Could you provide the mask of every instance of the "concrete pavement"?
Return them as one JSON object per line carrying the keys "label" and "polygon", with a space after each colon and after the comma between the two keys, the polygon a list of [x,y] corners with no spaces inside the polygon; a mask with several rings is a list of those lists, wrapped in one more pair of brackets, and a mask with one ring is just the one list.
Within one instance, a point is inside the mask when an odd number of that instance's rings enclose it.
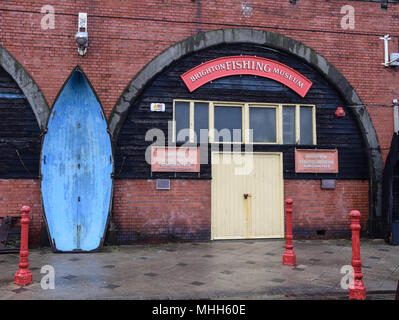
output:
{"label": "concrete pavement", "polygon": [[[341,287],[342,278],[347,275],[340,272],[343,265],[351,265],[351,240],[294,240],[294,247],[297,257],[297,267],[282,266],[282,255],[284,251],[284,240],[269,240],[215,241],[196,243],[172,243],[156,245],[141,245],[106,247],[101,252],[73,254],[52,253],[49,248],[31,250],[29,255],[30,269],[33,275],[34,283],[21,288],[13,283],[13,277],[18,268],[19,255],[15,254],[0,254],[0,299],[205,299],[348,299],[348,290]],[[369,299],[394,299],[399,277],[399,246],[389,246],[381,240],[372,240],[362,239],[361,246],[362,269]],[[40,282],[45,273],[40,274],[41,268],[46,265],[53,266],[55,273],[55,289],[43,290]]]}

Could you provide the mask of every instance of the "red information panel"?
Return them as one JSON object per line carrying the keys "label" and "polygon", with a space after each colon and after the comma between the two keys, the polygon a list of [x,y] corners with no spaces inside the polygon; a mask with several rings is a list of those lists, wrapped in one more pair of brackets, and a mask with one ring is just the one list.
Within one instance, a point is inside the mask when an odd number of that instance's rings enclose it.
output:
{"label": "red information panel", "polygon": [[246,74],[249,75],[254,75],[269,78],[279,82],[285,85],[297,93],[302,97],[306,95],[312,84],[312,82],[302,75],[293,69],[277,61],[259,57],[251,56],[229,56],[221,58],[214,59],[197,66],[181,75],[182,80],[183,80],[190,92],[211,81],[223,77]]}
{"label": "red information panel", "polygon": [[199,148],[185,147],[152,147],[151,154],[151,172],[200,172],[200,153]]}
{"label": "red information panel", "polygon": [[332,150],[310,149],[295,149],[295,173],[338,173],[338,150]]}

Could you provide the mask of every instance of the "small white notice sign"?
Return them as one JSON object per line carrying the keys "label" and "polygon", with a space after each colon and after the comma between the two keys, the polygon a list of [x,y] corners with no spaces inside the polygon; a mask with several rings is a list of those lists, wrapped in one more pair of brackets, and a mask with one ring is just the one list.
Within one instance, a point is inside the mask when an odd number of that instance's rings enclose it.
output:
{"label": "small white notice sign", "polygon": [[163,103],[151,103],[151,111],[160,112],[165,112],[165,104]]}

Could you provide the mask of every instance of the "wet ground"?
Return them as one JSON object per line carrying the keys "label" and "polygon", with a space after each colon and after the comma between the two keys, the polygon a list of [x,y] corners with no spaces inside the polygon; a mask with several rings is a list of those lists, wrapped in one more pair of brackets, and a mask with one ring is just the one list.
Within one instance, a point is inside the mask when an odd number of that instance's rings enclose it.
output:
{"label": "wet ground", "polygon": [[[19,259],[18,254],[0,254],[0,299],[348,299],[348,290],[341,288],[341,281],[345,286],[348,273],[341,273],[341,267],[351,264],[351,240],[294,240],[294,250],[297,256],[297,265],[293,267],[282,265],[282,256],[284,252],[284,240],[244,240],[242,241],[221,241],[194,243],[174,243],[158,245],[141,245],[106,247],[100,252],[71,254],[54,253],[49,249],[41,249],[31,250],[29,255],[30,269],[33,275],[33,283],[24,287],[17,286],[13,282]],[[394,299],[399,277],[399,246],[386,245],[382,240],[361,240],[362,269],[369,299]],[[41,273],[41,268],[47,265],[53,266],[55,274],[55,289],[43,289],[41,283],[42,277],[49,275],[48,271]]]}

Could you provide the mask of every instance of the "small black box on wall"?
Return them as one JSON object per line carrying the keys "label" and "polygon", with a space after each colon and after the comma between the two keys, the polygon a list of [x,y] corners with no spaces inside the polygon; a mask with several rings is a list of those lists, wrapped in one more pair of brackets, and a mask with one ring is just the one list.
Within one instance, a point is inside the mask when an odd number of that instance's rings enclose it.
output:
{"label": "small black box on wall", "polygon": [[321,182],[321,189],[326,190],[335,190],[336,188],[336,179],[322,179]]}

